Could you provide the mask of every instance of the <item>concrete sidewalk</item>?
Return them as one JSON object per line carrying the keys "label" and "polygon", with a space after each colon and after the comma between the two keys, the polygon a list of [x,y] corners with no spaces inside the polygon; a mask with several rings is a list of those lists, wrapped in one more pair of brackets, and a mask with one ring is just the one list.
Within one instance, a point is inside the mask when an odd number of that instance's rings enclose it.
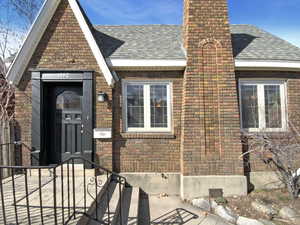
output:
{"label": "concrete sidewalk", "polygon": [[150,195],[149,198],[150,212],[151,220],[151,224],[155,224],[159,225],[163,224],[182,225],[231,225],[219,217],[205,212],[189,204],[182,201],[179,196],[175,196],[161,197],[157,195]]}

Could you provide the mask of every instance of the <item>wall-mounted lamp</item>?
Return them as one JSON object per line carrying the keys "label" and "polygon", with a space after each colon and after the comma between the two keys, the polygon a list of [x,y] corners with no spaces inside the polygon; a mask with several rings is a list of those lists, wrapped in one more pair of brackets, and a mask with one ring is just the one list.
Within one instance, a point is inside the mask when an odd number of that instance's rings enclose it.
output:
{"label": "wall-mounted lamp", "polygon": [[99,92],[97,98],[98,102],[103,102],[107,101],[108,97],[106,93],[102,92]]}

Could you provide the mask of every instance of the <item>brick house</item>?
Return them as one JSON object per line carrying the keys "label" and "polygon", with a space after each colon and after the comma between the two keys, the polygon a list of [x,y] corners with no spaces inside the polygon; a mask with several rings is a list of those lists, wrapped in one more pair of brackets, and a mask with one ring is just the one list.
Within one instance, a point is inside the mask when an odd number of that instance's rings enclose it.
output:
{"label": "brick house", "polygon": [[[71,156],[79,155],[122,174],[134,184],[140,185],[149,192],[179,194],[184,198],[208,195],[210,189],[222,189],[225,196],[247,194],[247,175],[253,185],[259,187],[273,178],[273,174],[266,171],[266,166],[257,161],[251,161],[251,171],[246,170],[240,157],[243,151],[240,136],[240,128],[255,131],[266,129],[271,132],[281,132],[287,129],[287,112],[296,112],[300,110],[299,92],[300,78],[300,49],[265,31],[250,25],[229,25],[226,0],[184,0],[184,25],[104,26],[92,25],[77,0],[46,0],[23,45],[9,71],[8,77],[17,86],[16,99],[16,119],[18,126],[18,138],[32,147],[37,160],[31,161],[29,155],[24,154],[23,159],[25,164],[44,165],[58,163]],[[28,96],[32,96],[32,100],[28,101]]]}

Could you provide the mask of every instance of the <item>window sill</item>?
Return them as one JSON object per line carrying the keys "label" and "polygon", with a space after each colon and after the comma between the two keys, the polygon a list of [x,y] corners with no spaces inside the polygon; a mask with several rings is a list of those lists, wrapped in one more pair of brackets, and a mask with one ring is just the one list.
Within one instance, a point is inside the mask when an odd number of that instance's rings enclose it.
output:
{"label": "window sill", "polygon": [[285,133],[289,131],[285,128],[280,128],[276,129],[278,128],[272,129],[253,129],[249,128],[251,129],[242,128],[241,130],[242,132],[255,133]]}
{"label": "window sill", "polygon": [[122,138],[131,139],[174,139],[177,137],[174,134],[170,133],[143,133],[129,132],[120,133]]}

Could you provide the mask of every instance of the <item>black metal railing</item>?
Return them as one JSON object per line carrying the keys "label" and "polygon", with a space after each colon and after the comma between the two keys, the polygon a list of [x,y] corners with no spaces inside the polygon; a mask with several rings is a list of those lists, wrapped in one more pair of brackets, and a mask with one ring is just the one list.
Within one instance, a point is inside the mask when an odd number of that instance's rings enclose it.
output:
{"label": "black metal railing", "polygon": [[[67,224],[71,221],[78,220],[84,218],[98,222],[100,224],[111,224],[113,215],[119,215],[119,224],[122,225],[122,207],[118,207],[118,213],[111,208],[110,201],[112,194],[111,185],[113,182],[116,191],[118,192],[119,204],[122,200],[122,190],[127,184],[125,178],[82,157],[72,157],[59,164],[51,166],[30,166],[8,165],[0,166],[0,195],[1,199],[0,218],[0,224],[48,224]],[[3,177],[3,170],[10,170],[11,177]]]}

